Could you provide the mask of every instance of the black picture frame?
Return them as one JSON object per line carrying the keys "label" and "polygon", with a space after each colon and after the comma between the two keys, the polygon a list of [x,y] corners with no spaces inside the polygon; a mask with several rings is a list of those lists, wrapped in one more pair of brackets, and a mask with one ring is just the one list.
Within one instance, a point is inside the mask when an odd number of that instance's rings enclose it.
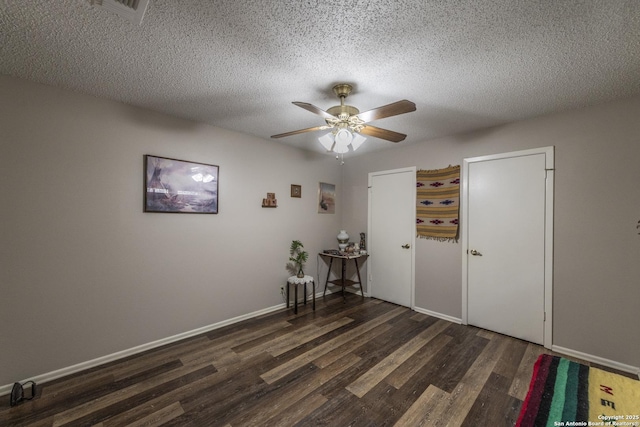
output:
{"label": "black picture frame", "polygon": [[144,212],[169,213],[217,214],[219,206],[218,194],[219,186],[219,166],[215,165],[150,155],[144,155]]}

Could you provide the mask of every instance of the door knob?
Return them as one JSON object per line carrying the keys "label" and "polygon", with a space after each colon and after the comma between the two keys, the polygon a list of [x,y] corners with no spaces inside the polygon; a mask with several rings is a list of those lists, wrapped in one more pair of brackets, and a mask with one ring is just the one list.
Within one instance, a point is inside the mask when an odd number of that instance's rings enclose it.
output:
{"label": "door knob", "polygon": [[410,247],[410,245],[408,244],[402,245],[402,248],[405,249],[409,249]]}
{"label": "door knob", "polygon": [[476,250],[471,250],[470,253],[471,255],[476,256],[482,256],[482,254]]}

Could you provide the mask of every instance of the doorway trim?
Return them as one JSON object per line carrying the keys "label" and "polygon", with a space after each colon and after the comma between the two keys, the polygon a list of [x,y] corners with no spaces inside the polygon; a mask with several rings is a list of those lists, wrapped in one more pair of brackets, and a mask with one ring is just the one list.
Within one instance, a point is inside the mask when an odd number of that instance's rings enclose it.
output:
{"label": "doorway trim", "polygon": [[462,180],[461,216],[462,234],[462,320],[462,324],[467,325],[468,321],[468,228],[469,167],[471,163],[540,154],[545,154],[545,170],[546,174],[545,193],[545,213],[544,274],[544,347],[550,349],[552,345],[553,319],[553,231],[554,173],[554,146],[550,146],[531,149],[463,159]]}
{"label": "doorway trim", "polygon": [[[413,199],[412,204],[415,210],[417,193],[415,192],[416,182],[417,167],[414,166],[397,169],[373,172],[368,173],[368,200],[367,239],[371,234],[371,230],[372,222],[371,218],[372,212],[371,198],[372,178],[375,176],[379,176],[400,173],[413,173]],[[411,244],[411,254],[410,293],[410,309],[415,310],[415,272],[416,248],[415,217],[414,219],[414,233],[412,233]],[[367,292],[369,296],[373,296],[373,290],[375,286],[375,280],[372,280],[371,269],[367,268]],[[376,261],[369,259],[370,263]]]}

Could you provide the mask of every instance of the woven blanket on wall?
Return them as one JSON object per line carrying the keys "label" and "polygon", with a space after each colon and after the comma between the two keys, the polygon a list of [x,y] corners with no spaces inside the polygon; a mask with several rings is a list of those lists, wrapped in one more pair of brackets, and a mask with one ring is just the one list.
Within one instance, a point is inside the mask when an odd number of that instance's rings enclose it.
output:
{"label": "woven blanket on wall", "polygon": [[417,206],[416,211],[417,217],[416,224],[418,237],[443,241],[449,241],[456,242],[458,238],[460,189],[460,166],[458,165],[436,170],[417,170]]}

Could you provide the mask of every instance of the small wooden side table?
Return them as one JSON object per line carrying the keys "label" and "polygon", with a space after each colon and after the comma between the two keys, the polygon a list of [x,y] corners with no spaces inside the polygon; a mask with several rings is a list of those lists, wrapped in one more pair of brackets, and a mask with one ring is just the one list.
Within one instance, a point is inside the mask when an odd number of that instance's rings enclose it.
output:
{"label": "small wooden side table", "polygon": [[[343,299],[346,303],[345,287],[348,286],[359,285],[362,297],[364,300],[364,296],[358,263],[358,259],[368,257],[368,254],[340,254],[338,255],[322,252],[318,255],[329,258],[329,263],[323,296],[325,295],[328,283],[341,286],[342,290]],[[349,260],[354,260],[358,280],[357,282],[352,280],[346,279],[346,265]],[[330,277],[332,264],[334,259],[341,259],[341,276],[339,279],[329,280]]]}
{"label": "small wooden side table", "polygon": [[303,276],[305,277],[300,278],[296,276],[292,276],[287,279],[287,308],[289,307],[290,301],[290,286],[294,285],[295,289],[294,294],[294,313],[297,314],[298,310],[298,285],[303,284],[304,286],[304,303],[306,306],[307,300],[307,284],[311,284],[312,297],[313,301],[313,309],[315,312],[315,288],[314,277],[307,275]]}

